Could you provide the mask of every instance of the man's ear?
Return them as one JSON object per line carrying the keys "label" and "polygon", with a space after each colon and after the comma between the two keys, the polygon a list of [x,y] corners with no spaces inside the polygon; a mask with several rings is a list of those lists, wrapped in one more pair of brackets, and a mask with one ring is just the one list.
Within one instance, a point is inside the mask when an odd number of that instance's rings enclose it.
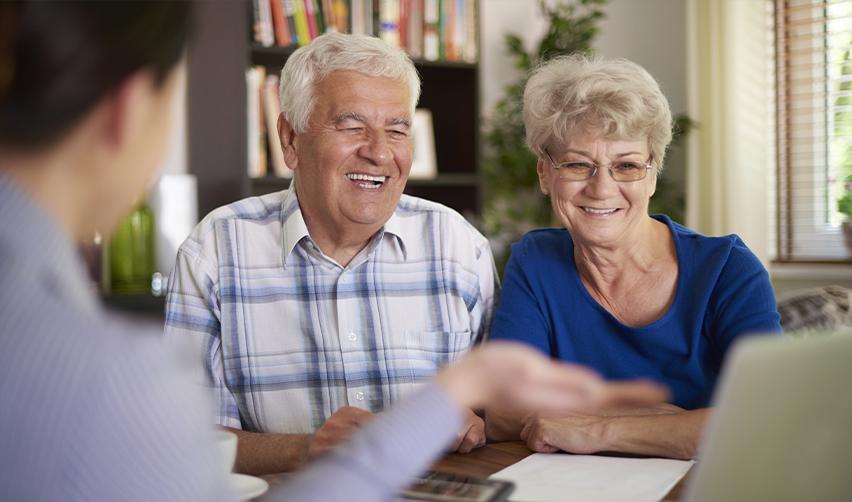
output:
{"label": "man's ear", "polygon": [[297,169],[298,165],[298,157],[296,151],[296,146],[297,136],[293,129],[285,117],[283,113],[280,112],[277,123],[277,128],[286,165],[293,170]]}

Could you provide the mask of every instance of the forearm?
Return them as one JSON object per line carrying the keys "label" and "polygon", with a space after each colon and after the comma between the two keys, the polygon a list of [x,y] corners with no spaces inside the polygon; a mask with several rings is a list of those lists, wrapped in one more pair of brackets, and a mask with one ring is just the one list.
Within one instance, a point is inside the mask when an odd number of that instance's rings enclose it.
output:
{"label": "forearm", "polygon": [[312,436],[307,434],[289,434],[249,432],[231,428],[225,428],[237,434],[238,438],[238,448],[235,466],[235,471],[255,475],[259,475],[297,470],[303,466],[308,456],[308,449]]}
{"label": "forearm", "polygon": [[610,451],[643,455],[682,459],[690,459],[695,457],[702,432],[711,409],[705,409],[646,415],[616,416],[608,417],[603,423],[598,451]]}

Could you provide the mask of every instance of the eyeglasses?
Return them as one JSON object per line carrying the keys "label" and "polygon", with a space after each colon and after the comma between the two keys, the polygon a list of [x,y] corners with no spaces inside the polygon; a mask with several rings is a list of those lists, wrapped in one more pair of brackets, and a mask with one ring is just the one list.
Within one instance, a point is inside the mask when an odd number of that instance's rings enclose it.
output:
{"label": "eyeglasses", "polygon": [[[545,147],[544,152],[547,156],[553,167],[557,172],[559,179],[567,181],[582,181],[590,179],[595,176],[601,166],[595,163],[584,161],[574,161],[559,163],[557,165]],[[620,182],[633,182],[642,180],[647,176],[647,172],[653,167],[650,156],[647,162],[630,161],[616,161],[606,166],[613,180]]]}

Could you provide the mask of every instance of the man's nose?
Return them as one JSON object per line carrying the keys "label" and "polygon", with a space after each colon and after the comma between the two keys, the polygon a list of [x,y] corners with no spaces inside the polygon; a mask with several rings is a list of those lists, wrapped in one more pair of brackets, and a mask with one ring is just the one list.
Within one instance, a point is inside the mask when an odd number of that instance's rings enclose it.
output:
{"label": "man's nose", "polygon": [[362,156],[377,165],[383,164],[391,160],[392,154],[388,140],[384,132],[377,132],[369,137],[361,147],[360,152]]}

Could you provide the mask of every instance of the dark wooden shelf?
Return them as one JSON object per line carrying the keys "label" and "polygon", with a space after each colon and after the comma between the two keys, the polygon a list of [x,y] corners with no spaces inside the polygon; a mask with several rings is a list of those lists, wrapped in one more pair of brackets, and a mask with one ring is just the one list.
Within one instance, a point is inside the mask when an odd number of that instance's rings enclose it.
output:
{"label": "dark wooden shelf", "polygon": [[165,303],[165,296],[155,296],[148,294],[111,294],[102,296],[104,304],[108,309],[124,312],[142,314],[146,315],[157,314],[164,315]]}

